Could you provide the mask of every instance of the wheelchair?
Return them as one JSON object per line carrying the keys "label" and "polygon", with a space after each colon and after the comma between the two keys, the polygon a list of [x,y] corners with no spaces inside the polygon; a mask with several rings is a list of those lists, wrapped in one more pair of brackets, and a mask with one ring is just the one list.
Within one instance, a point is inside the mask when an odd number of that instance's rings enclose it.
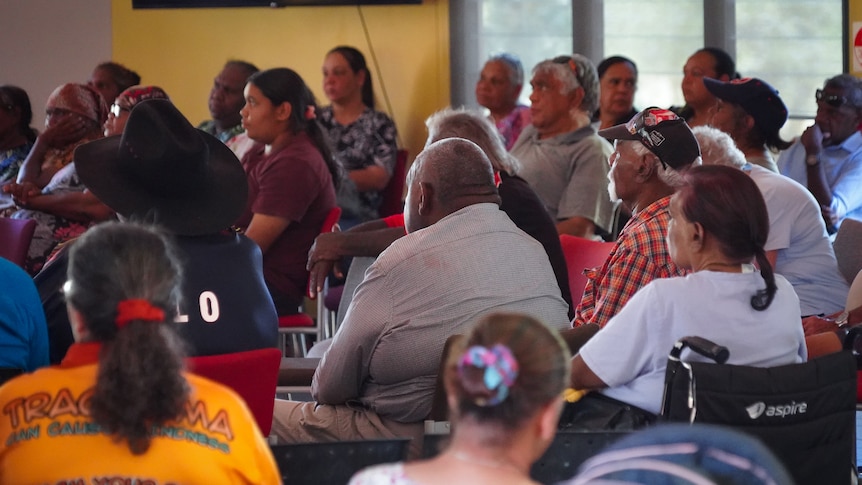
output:
{"label": "wheelchair", "polygon": [[[858,360],[857,341],[862,334],[862,329],[853,329],[845,340],[843,351],[822,356],[803,363],[766,368],[725,364],[730,352],[728,348],[698,337],[686,337],[676,342],[668,358],[660,420],[723,425],[756,437],[782,462],[797,484],[847,484],[856,473],[855,461],[856,390]],[[716,363],[686,362],[680,358],[686,347]]]}

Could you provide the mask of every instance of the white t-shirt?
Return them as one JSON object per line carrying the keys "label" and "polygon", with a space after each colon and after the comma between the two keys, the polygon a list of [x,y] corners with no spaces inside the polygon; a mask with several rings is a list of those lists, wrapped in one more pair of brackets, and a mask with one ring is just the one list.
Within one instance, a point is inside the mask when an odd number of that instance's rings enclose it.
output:
{"label": "white t-shirt", "polygon": [[783,276],[791,283],[800,301],[800,316],[831,314],[843,309],[849,287],[839,270],[836,258],[817,202],[807,189],[789,178],[754,165],[748,173],[760,189],[765,201],[769,216],[770,228],[765,250],[777,250],[775,271]]}
{"label": "white t-shirt", "polygon": [[[759,271],[748,273],[732,273],[701,271],[687,276],[655,280],[639,290],[615,317],[580,349],[580,354],[589,368],[609,386],[603,394],[655,413],[660,411],[667,357],[675,342],[684,336],[700,336],[727,347],[730,352],[729,364],[769,367],[806,361],[807,355],[797,297],[789,283],[781,275],[776,275],[777,292],[770,306],[764,312],[753,309],[750,304],[751,296],[766,286]],[[702,361],[706,359],[689,351],[683,353],[683,360]]]}

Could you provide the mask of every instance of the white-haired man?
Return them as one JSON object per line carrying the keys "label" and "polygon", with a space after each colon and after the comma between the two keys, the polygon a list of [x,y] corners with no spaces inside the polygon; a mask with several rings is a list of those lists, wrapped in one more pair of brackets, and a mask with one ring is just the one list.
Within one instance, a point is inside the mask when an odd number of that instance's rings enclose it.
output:
{"label": "white-haired man", "polygon": [[607,141],[596,134],[595,128],[591,126],[591,115],[597,109],[599,85],[597,72],[591,61],[579,54],[542,61],[534,67],[531,85],[533,90],[530,98],[532,123],[523,132],[510,152],[522,162],[523,168],[520,174],[537,193],[557,225],[558,232],[587,238],[610,233],[612,229],[613,206],[606,193],[608,167],[607,160],[613,149]]}
{"label": "white-haired man", "polygon": [[665,243],[669,214],[670,197],[679,183],[682,171],[701,162],[698,144],[684,120],[669,110],[648,107],[626,123],[600,131],[598,135],[615,140],[615,150],[610,158],[609,191],[612,200],[620,200],[632,212],[632,217],[620,234],[615,246],[603,266],[587,272],[588,279],[582,299],[577,309],[573,325],[596,324],[603,327],[625,304],[636,291],[654,279],[685,275],[672,261]]}

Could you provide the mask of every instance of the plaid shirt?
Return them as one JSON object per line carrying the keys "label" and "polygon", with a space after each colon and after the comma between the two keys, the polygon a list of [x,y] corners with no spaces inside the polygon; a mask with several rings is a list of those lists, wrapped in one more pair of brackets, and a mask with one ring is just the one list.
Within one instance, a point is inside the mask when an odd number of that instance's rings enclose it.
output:
{"label": "plaid shirt", "polygon": [[686,275],[687,271],[677,268],[670,258],[665,241],[669,216],[668,208],[670,201],[669,195],[653,203],[633,217],[625,226],[608,258],[600,269],[587,269],[584,273],[588,278],[582,300],[577,308],[573,326],[594,323],[604,327],[611,318],[618,313],[636,291],[654,279]]}

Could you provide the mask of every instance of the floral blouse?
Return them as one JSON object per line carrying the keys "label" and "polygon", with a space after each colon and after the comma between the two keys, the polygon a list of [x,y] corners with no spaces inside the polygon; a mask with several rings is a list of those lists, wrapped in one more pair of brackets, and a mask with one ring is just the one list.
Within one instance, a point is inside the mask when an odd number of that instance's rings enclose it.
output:
{"label": "floral blouse", "polygon": [[[396,139],[397,133],[394,123],[386,114],[366,108],[358,119],[346,126],[339,124],[334,118],[332,107],[325,107],[320,110],[318,119],[332,143],[334,156],[346,171],[358,170],[375,165],[384,167],[391,176],[395,165],[397,148]],[[374,191],[358,192],[355,187],[349,180],[345,180],[338,195],[338,204],[342,209],[345,217],[364,221],[379,218],[378,209],[382,198],[380,192]]]}

